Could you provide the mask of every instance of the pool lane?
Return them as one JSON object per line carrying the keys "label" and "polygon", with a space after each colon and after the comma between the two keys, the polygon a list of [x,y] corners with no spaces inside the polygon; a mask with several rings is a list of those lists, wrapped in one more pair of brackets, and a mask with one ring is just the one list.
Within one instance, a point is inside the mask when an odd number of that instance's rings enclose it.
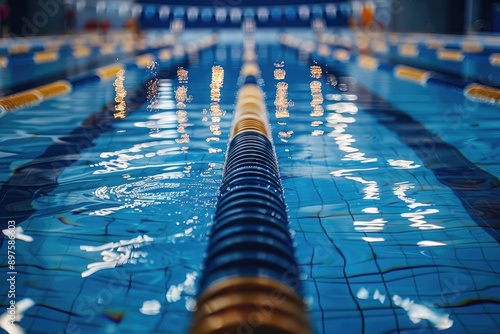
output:
{"label": "pool lane", "polygon": [[[0,94],[5,95],[16,93],[23,90],[79,74],[97,67],[115,63],[117,61],[123,61],[135,55],[154,51],[168,46],[172,46],[175,41],[174,35],[170,34],[158,35],[155,31],[139,39],[135,39],[130,35],[128,39],[108,37],[110,41],[119,41],[108,44],[100,41],[98,46],[76,45],[57,51],[49,51],[38,53],[32,53],[16,54],[7,58],[4,68],[0,71]],[[40,57],[44,54],[53,54],[52,58]]]}
{"label": "pool lane", "polygon": [[[500,328],[498,302],[498,243],[471,220],[461,203],[449,188],[438,181],[418,156],[393,133],[371,115],[364,99],[373,100],[372,107],[391,107],[368,94],[362,97],[350,93],[352,79],[329,76],[325,68],[319,69],[299,60],[295,53],[279,47],[257,45],[259,58],[277,153],[291,221],[291,229],[315,332],[325,334],[336,332],[437,332],[437,326],[459,332],[484,331]],[[223,163],[242,50],[234,40],[230,46],[202,54],[200,61],[161,84],[160,103],[144,105],[93,142],[94,146],[85,149],[80,159],[60,175],[58,187],[32,203],[38,212],[20,226],[35,240],[31,243],[19,242],[19,271],[28,279],[18,286],[20,296],[32,297],[38,303],[26,312],[21,324],[29,333],[48,326],[59,331],[119,331],[180,333],[187,328],[205,249]],[[91,85],[75,109],[88,116],[89,105],[101,106],[115,94],[111,84]],[[64,109],[81,90],[22,111],[34,117],[41,112],[47,119],[53,116],[54,106]],[[212,92],[214,62],[224,67],[224,85],[220,91]],[[410,106],[422,102],[410,99],[416,89],[414,84],[394,81],[409,90],[399,92],[399,97]],[[54,139],[20,133],[20,145],[32,140],[47,142]],[[22,151],[20,157],[40,154],[34,148]],[[67,130],[61,116],[61,122],[48,132]],[[144,72],[130,71],[127,78],[138,72],[137,84]],[[7,116],[22,122],[21,113]],[[382,93],[390,89],[385,84],[377,86]],[[33,133],[39,133],[33,120]],[[427,96],[429,104],[437,98]],[[12,157],[8,165],[17,164]]]}
{"label": "pool lane", "polygon": [[[82,150],[92,146],[93,141],[104,133],[112,130],[110,123],[120,120],[122,116],[117,116],[116,102],[109,102],[99,111],[92,114],[70,133],[57,138],[50,137],[55,142],[48,147],[45,152],[26,164],[15,168],[9,178],[4,182],[0,191],[2,202],[2,206],[6,208],[6,219],[10,216],[20,223],[32,215],[36,210],[31,207],[30,202],[34,198],[52,190],[56,187],[59,175],[64,169],[77,161]],[[128,111],[132,112],[139,106],[146,102],[150,94],[152,79],[158,75],[168,77],[175,75],[175,68],[186,63],[188,55],[184,53],[176,57],[174,51],[174,56],[168,59],[172,59],[162,65],[167,67],[160,71],[157,64],[152,57],[147,65],[140,66],[139,70],[143,72],[142,82],[130,91],[123,103],[128,106]],[[3,160],[8,161],[16,154],[20,159],[19,154],[11,152],[3,152]],[[200,47],[205,48],[215,42],[211,35],[205,38],[210,43]],[[4,120],[16,119],[16,116],[6,115]],[[3,170],[2,175],[10,175],[9,171]],[[29,144],[23,147],[23,151],[29,150]],[[67,153],[72,153],[72,159],[67,158]],[[191,48],[193,55],[196,51]],[[7,227],[2,225],[2,229]],[[8,142],[9,138],[4,140]]]}
{"label": "pool lane", "polygon": [[[343,83],[343,87],[346,91],[352,89],[354,95],[361,105],[378,119],[380,123],[398,135],[401,141],[410,146],[429,169],[433,171],[437,178],[455,192],[473,219],[480,226],[484,227],[496,240],[500,242],[500,188],[498,188],[500,172],[493,156],[492,161],[493,174],[480,167],[466,157],[467,153],[471,154],[475,153],[466,148],[465,155],[459,150],[464,144],[455,142],[458,146],[450,145],[439,136],[448,132],[457,132],[456,128],[449,129],[438,123],[439,129],[433,128],[434,132],[430,131],[421,123],[414,119],[411,115],[420,116],[426,114],[426,110],[441,110],[439,101],[433,105],[418,105],[414,112],[408,113],[393,106],[386,100],[362,88],[361,84],[357,84],[358,80],[376,91],[384,90],[384,97],[390,100],[405,93],[403,101],[408,105],[409,96],[407,92],[416,89],[412,84],[396,80],[382,81],[388,77],[382,70],[366,75],[361,67],[348,62],[344,63],[335,61],[334,57],[321,57],[316,53],[312,53],[312,60],[331,67],[324,69],[337,78],[346,76],[351,73],[355,73],[352,83]],[[465,99],[454,94],[450,94],[443,97],[446,101],[443,105],[449,108],[450,99],[456,103],[462,103],[462,106],[456,105],[443,113],[442,121],[459,122],[458,127],[465,125],[472,111],[480,112],[488,119],[488,110],[492,111],[497,108],[488,105],[484,106],[474,103],[464,104]],[[490,144],[492,150],[498,144],[498,135],[494,134],[481,140]],[[428,98],[429,92],[421,96],[423,101],[430,102]],[[422,75],[415,70],[416,74],[408,73],[414,76]],[[370,103],[362,105],[365,98]],[[321,44],[318,48],[318,53],[321,54]],[[469,139],[470,135],[465,135],[464,140]],[[487,129],[490,123],[483,123]],[[400,85],[404,85],[405,89],[400,89]],[[404,75],[399,77],[404,80]],[[441,88],[435,88],[436,92]],[[418,97],[412,96],[412,100]]]}
{"label": "pool lane", "polygon": [[[43,281],[48,290],[17,286],[19,295],[32,297],[38,304],[23,321],[27,331],[33,332],[47,321],[61,332],[79,328],[84,331],[101,329],[100,321],[90,322],[85,319],[89,307],[97,306],[100,310],[99,301],[91,299],[100,293],[102,273],[82,280],[87,266],[95,261],[93,252],[79,247],[100,243],[106,238],[130,238],[128,233],[151,234],[169,247],[154,246],[151,264],[156,260],[155,269],[145,276],[130,281],[130,273],[120,272],[119,277],[110,278],[109,282],[117,281],[113,306],[117,302],[129,309],[139,310],[141,306],[134,303],[148,294],[158,298],[154,292],[170,282],[180,283],[186,279],[184,272],[192,276],[194,264],[171,263],[177,252],[169,244],[184,240],[178,233],[184,233],[193,224],[208,220],[205,210],[210,210],[217,185],[209,178],[223,157],[224,139],[217,141],[220,131],[216,127],[226,128],[225,112],[217,115],[217,107],[226,109],[235,101],[232,94],[223,97],[220,103],[210,103],[210,66],[200,68],[195,63],[196,54],[191,50],[190,57],[193,62],[182,71],[178,71],[179,63],[168,73],[154,64],[146,69],[125,70],[124,88],[129,98],[134,95],[134,87],[143,83],[144,78],[153,75],[160,81],[147,81],[146,90],[139,90],[141,103],[135,106],[127,98],[127,116],[120,121],[109,122],[116,110],[114,103],[101,106],[117,97],[112,83],[91,84],[69,95],[49,100],[34,108],[29,108],[3,116],[10,122],[20,122],[26,130],[32,122],[34,129],[42,119],[54,117],[54,110],[67,111],[72,102],[78,101],[73,117],[63,117],[48,126],[47,132],[55,136],[45,155],[31,160],[42,144],[35,148],[27,144],[29,135],[23,140],[27,153],[20,151],[14,161],[23,164],[22,158],[34,162],[18,169],[19,173],[33,166],[31,180],[42,176],[51,162],[61,164],[57,174],[50,173],[50,179],[37,181],[35,193],[25,197],[32,205],[10,207],[22,212],[36,209],[35,213],[27,220],[18,222],[27,234],[35,233],[33,244],[18,242],[18,246],[27,252],[18,261],[18,270],[36,280]],[[172,304],[165,320],[161,319],[153,324],[163,329],[171,327],[172,321],[178,326],[187,326],[189,320],[177,304]],[[131,154],[117,153],[119,159],[134,155],[136,161],[129,161],[130,169],[112,174],[113,169],[122,166],[113,158],[104,158],[114,150],[120,151],[131,144]],[[121,210],[127,211],[134,206],[134,214],[127,213],[122,216],[119,224],[110,224],[117,219],[112,215],[109,220],[105,212],[112,213],[123,199],[124,194],[135,203],[124,201]],[[151,328],[151,322],[127,318],[122,322],[123,330]],[[141,218],[140,210],[145,208],[156,190],[164,191],[165,198],[155,197],[154,216],[149,212]],[[78,125],[95,102],[101,111],[90,116],[68,136],[68,122]],[[50,260],[54,251],[64,255],[60,260],[74,268],[55,268]],[[200,242],[180,257],[202,255],[204,244]],[[156,148],[156,158],[149,155],[137,160],[136,149],[150,151]],[[162,232],[170,216],[184,220],[178,227],[172,221],[167,232]],[[106,309],[98,316],[106,318],[106,326],[112,324],[113,311]],[[81,226],[82,230],[68,239],[63,229]],[[69,291],[50,294],[49,286],[61,286],[62,281]],[[188,87],[188,71],[196,87],[182,96],[183,87]],[[200,56],[212,65],[215,56],[213,52],[208,50]],[[59,278],[47,275],[47,271],[38,271],[32,264],[50,270],[57,270]],[[186,103],[185,109],[193,114],[181,122],[183,111],[179,103]],[[206,188],[207,194],[189,195],[197,186]],[[226,80],[227,90],[236,85],[235,75]],[[197,203],[198,207],[183,211],[183,203]],[[183,237],[187,240],[199,233],[202,241],[205,235],[201,230]],[[181,132],[183,127],[191,135],[193,144]],[[180,313],[184,317],[181,325],[177,320]],[[162,282],[158,281],[158,272],[163,272]],[[197,124],[195,133],[191,130],[192,122]],[[97,196],[111,196],[108,202]],[[142,222],[143,226],[136,226],[135,218]],[[225,54],[226,49],[221,49],[218,55]],[[36,259],[32,250],[42,257]],[[172,104],[174,93],[178,101]],[[131,284],[130,294],[125,286]],[[92,193],[90,197],[85,194],[91,189]],[[125,224],[128,232],[121,231]],[[42,140],[42,133],[35,141]],[[223,59],[227,66],[231,61]],[[24,185],[28,180],[20,178]],[[130,191],[121,192],[130,186]],[[166,269],[175,265],[175,270]],[[191,104],[191,95],[195,97]]]}
{"label": "pool lane", "polygon": [[[413,331],[431,333],[448,328],[455,332],[487,332],[500,326],[496,319],[500,313],[498,305],[498,265],[493,255],[498,249],[498,241],[473,221],[449,186],[440,182],[432,170],[444,165],[427,166],[425,157],[416,153],[425,149],[414,146],[425,141],[425,129],[393,105],[364,89],[356,88],[356,83],[376,87],[378,92],[399,91],[398,98],[413,106],[416,115],[419,103],[434,103],[436,96],[420,94],[413,84],[392,79],[387,85],[387,74],[380,80],[380,72],[367,78],[354,64],[350,67],[336,63],[320,68],[316,62],[297,65],[295,55],[276,51],[267,58],[283,62],[283,67],[263,68],[265,82],[287,82],[288,114],[277,108],[272,120],[278,157],[300,265],[306,276],[305,287],[310,294],[311,312],[317,334],[345,331],[379,333]],[[285,79],[272,78],[272,72],[281,69],[287,72]],[[427,121],[436,120],[443,126],[438,114],[429,109]],[[429,158],[443,155],[445,147],[439,147],[440,152],[429,152]],[[448,104],[455,99],[446,94]],[[457,153],[453,148],[447,147],[449,153]],[[268,107],[276,102],[269,98]],[[405,142],[411,135],[415,141]]]}
{"label": "pool lane", "polygon": [[[375,117],[379,123],[397,134],[400,140],[411,148],[426,166],[432,171],[439,181],[454,191],[473,220],[500,243],[500,181],[498,177],[488,172],[466,158],[458,148],[449,144],[438,135],[430,131],[422,124],[417,121],[412,117],[378,96],[371,94],[359,84],[347,85],[347,91],[360,97],[357,102],[361,108]],[[336,76],[342,76],[339,72],[329,71]],[[493,143],[493,138],[489,138],[489,142]]]}

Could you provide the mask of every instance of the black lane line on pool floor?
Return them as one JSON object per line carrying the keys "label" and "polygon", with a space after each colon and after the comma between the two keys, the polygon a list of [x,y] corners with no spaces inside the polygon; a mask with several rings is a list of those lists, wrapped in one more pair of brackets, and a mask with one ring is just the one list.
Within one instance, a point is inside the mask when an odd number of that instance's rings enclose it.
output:
{"label": "black lane line on pool floor", "polygon": [[[0,231],[8,228],[8,220],[15,220],[17,226],[37,211],[32,205],[33,200],[41,196],[45,196],[58,186],[58,178],[65,169],[79,160],[83,151],[87,148],[94,146],[93,141],[102,135],[113,130],[112,123],[123,119],[114,117],[115,109],[115,102],[110,102],[99,111],[93,113],[83,121],[80,126],[72,130],[69,134],[59,137],[64,144],[55,143],[47,147],[43,153],[31,161],[15,169],[11,177],[4,183],[0,189]],[[151,78],[147,78],[141,86],[130,90],[125,100],[128,114],[136,110],[147,101],[148,90],[147,84]],[[177,64],[175,68],[169,68],[159,72],[156,78],[167,79],[176,77]],[[187,68],[188,62],[186,61],[177,65]],[[0,236],[0,248],[5,238]]]}
{"label": "black lane line on pool floor", "polygon": [[[358,96],[357,104],[365,111],[376,118],[379,123],[397,135],[402,143],[410,147],[418,156],[427,168],[432,171],[438,180],[451,189],[460,200],[463,206],[474,221],[483,228],[496,240],[500,242],[500,186],[500,180],[495,176],[482,169],[468,159],[455,147],[446,142],[408,114],[394,106],[388,101],[357,84],[349,85],[347,91]],[[336,67],[322,65],[323,71],[331,73],[338,77],[347,76]]]}

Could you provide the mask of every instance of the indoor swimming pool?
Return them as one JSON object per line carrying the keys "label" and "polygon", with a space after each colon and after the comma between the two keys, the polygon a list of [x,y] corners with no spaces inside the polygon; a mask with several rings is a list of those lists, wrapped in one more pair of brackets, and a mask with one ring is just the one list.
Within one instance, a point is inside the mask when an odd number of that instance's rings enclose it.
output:
{"label": "indoor swimming pool", "polygon": [[[465,95],[461,86],[422,84],[420,75],[395,75],[389,58],[368,62],[349,61],[349,48],[323,50],[310,29],[287,29],[288,42],[278,29],[256,29],[255,48],[261,73],[257,83],[263,90],[278,164],[304,302],[313,333],[496,333],[500,331],[500,262],[499,258],[500,190],[500,128],[499,105]],[[17,328],[29,333],[188,333],[195,306],[219,193],[237,93],[243,83],[240,74],[245,56],[244,33],[239,29],[220,29],[216,40],[211,30],[186,30],[177,44],[168,32],[155,32],[149,38],[148,58],[91,54],[89,63],[104,66],[116,62],[131,64],[109,72],[91,72],[95,80],[71,79],[72,91],[46,99],[37,104],[3,112],[0,116],[1,252],[2,280],[13,276],[18,315]],[[80,75],[88,67],[69,62],[31,66],[45,83]],[[1,68],[3,90],[27,84],[27,76],[16,76],[15,67]],[[498,62],[477,65],[475,57],[461,79],[474,81],[485,67],[498,72]],[[0,327],[8,329],[8,287],[2,283]],[[431,58],[426,68],[424,56],[409,65],[433,72],[439,59]],[[9,234],[16,232],[14,257],[8,257]],[[442,78],[464,74],[451,65]],[[245,324],[240,333],[254,333],[255,327]],[[487,77],[482,83],[499,84]],[[292,38],[303,41],[294,48]]]}

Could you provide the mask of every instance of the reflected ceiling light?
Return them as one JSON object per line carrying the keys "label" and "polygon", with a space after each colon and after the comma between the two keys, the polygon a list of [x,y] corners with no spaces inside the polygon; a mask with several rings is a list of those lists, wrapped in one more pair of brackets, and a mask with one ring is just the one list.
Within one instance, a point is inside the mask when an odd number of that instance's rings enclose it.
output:
{"label": "reflected ceiling light", "polygon": [[269,17],[269,10],[265,7],[261,7],[257,9],[257,14],[259,21],[265,22],[268,21]]}
{"label": "reflected ceiling light", "polygon": [[98,3],[97,1],[96,8],[96,13],[99,14],[103,14],[105,12],[106,6],[106,2],[104,1],[99,1]]}
{"label": "reflected ceiling light", "polygon": [[130,9],[130,8],[129,4],[125,3],[121,3],[118,8],[118,12],[119,16],[123,17],[128,16]]}
{"label": "reflected ceiling light", "polygon": [[333,4],[327,4],[325,7],[325,11],[328,18],[332,19],[336,17],[337,9],[335,5]]}
{"label": "reflected ceiling light", "polygon": [[161,20],[165,20],[169,17],[170,13],[170,7],[168,6],[161,6],[159,10],[159,17]]}
{"label": "reflected ceiling light", "polygon": [[138,18],[142,13],[142,6],[139,4],[135,4],[132,8],[132,15],[134,18]]}
{"label": "reflected ceiling light", "polygon": [[192,22],[197,20],[199,13],[199,9],[196,7],[189,7],[187,11],[187,16],[188,20]]}
{"label": "reflected ceiling light", "polygon": [[417,243],[417,245],[421,247],[429,247],[442,246],[446,246],[447,244],[442,242],[432,241],[426,240],[424,240]]}
{"label": "reflected ceiling light", "polygon": [[227,15],[227,10],[224,8],[217,8],[215,12],[215,15],[217,22],[222,23],[226,21]]}
{"label": "reflected ceiling light", "polygon": [[237,23],[241,21],[242,12],[240,8],[232,8],[230,11],[230,19],[232,23]]}
{"label": "reflected ceiling light", "polygon": [[76,11],[79,12],[83,11],[86,5],[86,1],[84,0],[79,0],[76,4]]}
{"label": "reflected ceiling light", "polygon": [[308,20],[310,16],[310,10],[308,6],[307,6],[304,5],[299,7],[298,11],[300,19],[304,20]]}

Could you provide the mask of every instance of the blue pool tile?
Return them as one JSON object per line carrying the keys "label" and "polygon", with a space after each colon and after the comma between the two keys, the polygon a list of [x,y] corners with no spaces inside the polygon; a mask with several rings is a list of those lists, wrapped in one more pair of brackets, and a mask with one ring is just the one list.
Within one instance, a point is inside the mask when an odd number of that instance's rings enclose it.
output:
{"label": "blue pool tile", "polygon": [[319,297],[319,301],[321,305],[324,310],[336,310],[340,312],[347,310],[356,310],[358,307],[356,301],[352,297],[351,292],[345,281],[339,280],[333,283],[322,282],[318,280],[316,284],[319,290],[322,291]]}
{"label": "blue pool tile", "polygon": [[[324,326],[316,327],[319,333],[323,333],[325,334],[330,333],[343,332],[358,333],[362,333],[363,324],[360,319],[362,315],[359,311],[339,311],[337,312],[324,312]],[[320,332],[317,328],[323,328],[326,330],[324,332]]]}
{"label": "blue pool tile", "polygon": [[364,328],[366,333],[388,333],[396,331],[398,327],[395,317],[387,309],[383,310],[371,309],[363,309]]}

